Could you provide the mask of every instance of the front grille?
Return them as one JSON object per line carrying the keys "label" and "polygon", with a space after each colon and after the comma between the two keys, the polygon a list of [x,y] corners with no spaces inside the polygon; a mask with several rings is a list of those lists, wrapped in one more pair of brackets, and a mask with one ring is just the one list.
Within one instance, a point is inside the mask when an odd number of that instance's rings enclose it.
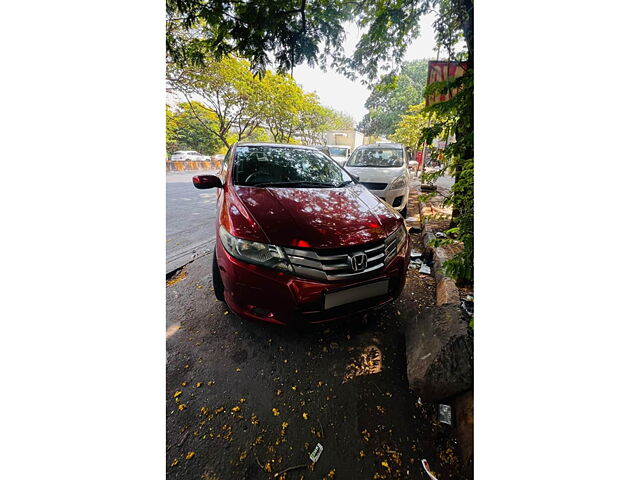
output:
{"label": "front grille", "polygon": [[375,190],[377,191],[386,189],[387,185],[386,183],[363,182],[362,182],[360,182],[363,186],[370,190]]}
{"label": "front grille", "polygon": [[[284,247],[284,251],[287,255],[296,275],[303,277],[324,281],[341,281],[365,278],[380,272],[388,262],[394,258],[397,252],[398,237],[400,230],[399,229],[383,241],[337,249],[300,249]],[[352,270],[350,256],[357,253],[365,253],[367,257],[367,264],[364,270],[357,272]]]}

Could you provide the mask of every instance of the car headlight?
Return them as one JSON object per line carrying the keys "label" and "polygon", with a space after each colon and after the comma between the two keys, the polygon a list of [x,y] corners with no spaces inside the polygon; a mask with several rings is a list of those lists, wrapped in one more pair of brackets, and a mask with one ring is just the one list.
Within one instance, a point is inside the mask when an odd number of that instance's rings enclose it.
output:
{"label": "car headlight", "polygon": [[399,228],[398,235],[398,246],[400,247],[404,246],[407,236],[407,231],[405,226],[403,222]]}
{"label": "car headlight", "polygon": [[283,250],[277,246],[243,239],[233,236],[221,225],[219,229],[219,233],[221,241],[226,251],[232,256],[240,260],[257,265],[285,272],[292,272],[293,270]]}
{"label": "car headlight", "polygon": [[391,184],[389,188],[389,190],[393,190],[403,188],[407,186],[406,177],[403,175],[394,180]]}

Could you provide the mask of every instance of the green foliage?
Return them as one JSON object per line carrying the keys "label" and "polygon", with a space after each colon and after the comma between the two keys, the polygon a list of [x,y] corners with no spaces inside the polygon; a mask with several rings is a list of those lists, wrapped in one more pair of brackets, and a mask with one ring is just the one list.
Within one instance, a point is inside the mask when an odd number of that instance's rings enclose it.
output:
{"label": "green foliage", "polygon": [[192,102],[192,104],[184,103],[179,104],[179,111],[176,116],[177,127],[175,133],[177,150],[194,150],[206,155],[212,155],[218,151],[222,145],[221,139],[211,134],[211,130],[217,123],[217,117],[211,112],[206,109],[198,102]]}
{"label": "green foliage", "polygon": [[358,126],[359,130],[368,135],[380,135],[385,136],[393,133],[397,124],[401,121],[402,115],[407,113],[408,108],[423,101],[423,90],[427,80],[427,60],[415,60],[403,64],[398,74],[391,73],[386,75],[377,83],[373,87],[372,91],[364,106],[369,110]]}
{"label": "green foliage", "polygon": [[177,144],[176,131],[178,127],[178,122],[176,118],[176,114],[166,105],[166,119],[165,123],[166,127],[166,151],[169,153],[173,152],[177,150]]}
{"label": "green foliage", "polygon": [[394,141],[403,144],[408,148],[413,151],[419,150],[422,140],[423,134],[423,130],[428,127],[430,120],[430,116],[425,113],[425,102],[409,106],[405,115],[401,115],[399,121],[396,125],[393,133],[388,137]]}
{"label": "green foliage", "polygon": [[262,0],[207,2],[199,0],[166,0],[166,47],[168,60],[179,65],[201,63],[209,54],[218,60],[231,53],[250,59],[253,70],[265,73],[270,62],[270,53],[279,72],[289,72],[294,65],[306,62],[312,65],[325,63],[328,53],[339,48],[345,38],[342,23],[349,19],[354,6],[345,1],[319,0],[281,0],[277,2]]}
{"label": "green foliage", "polygon": [[[220,139],[227,148],[232,144],[228,140],[234,131],[240,141],[248,136],[259,126],[266,108],[264,85],[253,76],[247,61],[231,57],[226,57],[218,61],[214,60],[212,56],[203,57],[202,63],[181,68],[174,64],[169,65],[167,69],[168,81],[175,89],[183,94],[191,108],[195,100],[201,104],[200,112],[208,112],[215,121],[211,122],[206,121],[202,122],[214,136]],[[196,114],[195,108],[191,109]]]}
{"label": "green foliage", "polygon": [[202,64],[181,68],[174,64],[168,67],[168,79],[172,87],[183,94],[186,100],[183,108],[190,111],[209,135],[228,147],[236,141],[263,139],[286,143],[321,143],[324,132],[335,129],[350,128],[354,121],[347,115],[321,105],[316,93],[305,93],[289,74],[275,74],[267,69],[261,77],[253,75],[246,60],[228,57],[216,62],[211,56],[204,58]]}

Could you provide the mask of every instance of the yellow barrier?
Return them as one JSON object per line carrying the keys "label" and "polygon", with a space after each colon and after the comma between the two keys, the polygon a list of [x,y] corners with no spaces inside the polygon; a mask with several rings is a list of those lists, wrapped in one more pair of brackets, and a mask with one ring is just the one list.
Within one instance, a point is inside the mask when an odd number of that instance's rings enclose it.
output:
{"label": "yellow barrier", "polygon": [[[166,171],[189,171],[208,170],[212,170],[214,167],[214,162],[211,161],[166,161]],[[215,164],[219,169],[219,162],[215,162]]]}

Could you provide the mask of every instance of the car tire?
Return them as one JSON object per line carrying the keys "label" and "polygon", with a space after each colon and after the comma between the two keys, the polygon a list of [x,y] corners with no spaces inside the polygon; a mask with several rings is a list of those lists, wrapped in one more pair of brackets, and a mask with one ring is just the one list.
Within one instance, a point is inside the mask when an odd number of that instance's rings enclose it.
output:
{"label": "car tire", "polygon": [[400,211],[400,213],[402,216],[402,217],[406,218],[407,214],[407,209],[408,205],[404,205],[406,206]]}
{"label": "car tire", "polygon": [[212,281],[215,295],[218,300],[224,302],[224,286],[221,277],[220,272],[217,261],[215,250],[214,248],[213,260],[212,265]]}

